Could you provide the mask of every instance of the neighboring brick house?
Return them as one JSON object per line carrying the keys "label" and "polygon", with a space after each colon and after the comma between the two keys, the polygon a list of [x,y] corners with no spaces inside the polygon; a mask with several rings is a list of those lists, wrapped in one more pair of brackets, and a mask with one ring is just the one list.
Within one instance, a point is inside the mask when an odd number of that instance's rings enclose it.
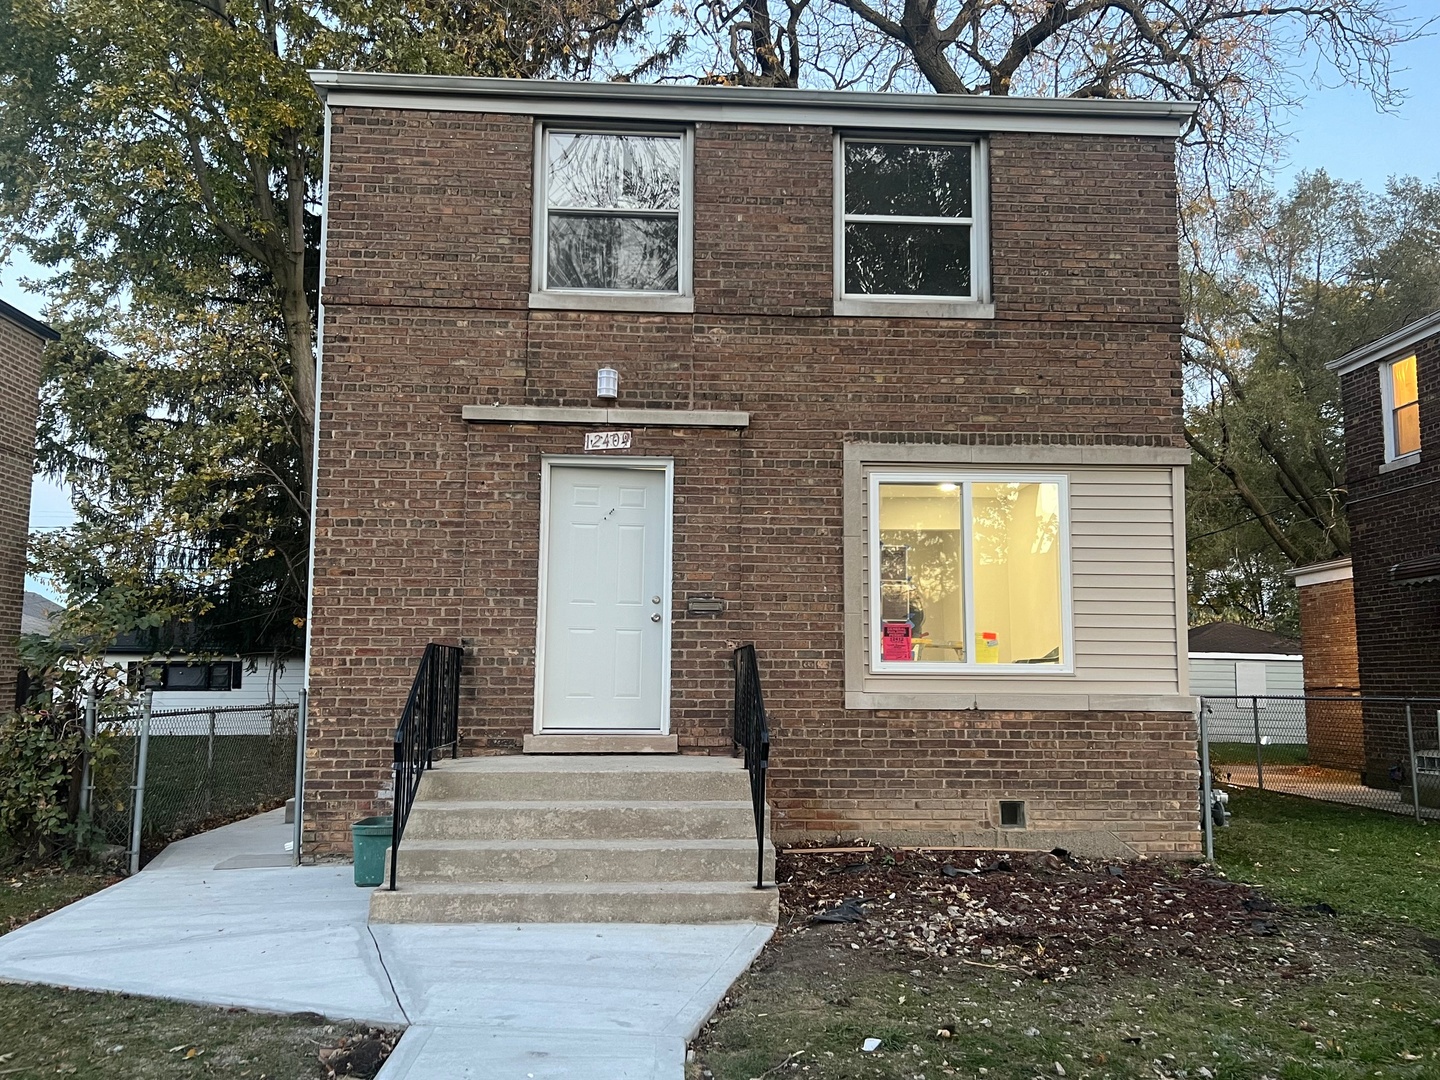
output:
{"label": "neighboring brick house", "polygon": [[[1330,363],[1340,376],[1345,418],[1347,509],[1352,539],[1353,595],[1360,687],[1366,697],[1399,695],[1440,698],[1440,486],[1440,314],[1439,310]],[[1394,706],[1368,701],[1364,708],[1366,782],[1386,784],[1409,755],[1403,713]],[[1433,745],[1434,705],[1423,709],[1422,745]]]}
{"label": "neighboring brick house", "polygon": [[[316,73],[327,108],[327,170],[306,802],[308,853],[342,850],[351,819],[388,810],[390,736],[424,643],[463,641],[462,753],[640,750],[729,755],[734,645],[756,642],[772,726],[770,792],[777,838],[845,836],[1173,854],[1198,851],[1196,733],[1186,676],[1182,402],[1174,149],[1191,107],[1160,103],[895,95]],[[602,368],[618,372],[618,391],[598,397]]]}
{"label": "neighboring brick house", "polygon": [[1364,742],[1360,707],[1344,699],[1359,698],[1360,686],[1352,563],[1348,557],[1305,566],[1290,571],[1298,592],[1302,646],[1305,652],[1304,675],[1305,710],[1310,764],[1360,773],[1364,768]]}
{"label": "neighboring brick house", "polygon": [[35,438],[42,353],[46,342],[59,338],[54,329],[0,300],[0,711],[16,705],[19,669],[17,648],[22,617],[31,490],[34,470]]}

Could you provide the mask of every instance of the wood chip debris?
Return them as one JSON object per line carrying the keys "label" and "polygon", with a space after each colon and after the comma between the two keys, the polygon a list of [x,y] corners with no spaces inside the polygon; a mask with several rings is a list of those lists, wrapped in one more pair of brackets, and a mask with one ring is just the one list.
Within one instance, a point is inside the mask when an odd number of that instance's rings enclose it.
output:
{"label": "wood chip debris", "polygon": [[[783,932],[843,933],[851,947],[883,947],[943,961],[994,966],[1058,981],[1074,976],[1089,953],[1098,949],[1153,958],[1159,953],[1204,958],[1206,939],[1244,935],[1272,936],[1280,931],[1273,915],[1260,924],[1253,912],[1274,909],[1250,888],[1227,881],[1206,868],[1158,859],[1118,860],[1080,858],[1067,851],[1029,852],[889,848],[857,840],[846,848],[797,848],[779,853]],[[843,927],[825,926],[827,912],[853,910],[858,904],[864,920]]]}

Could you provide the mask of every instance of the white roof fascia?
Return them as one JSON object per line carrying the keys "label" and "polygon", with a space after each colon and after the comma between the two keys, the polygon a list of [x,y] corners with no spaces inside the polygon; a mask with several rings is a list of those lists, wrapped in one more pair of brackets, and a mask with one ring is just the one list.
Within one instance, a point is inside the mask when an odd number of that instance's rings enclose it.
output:
{"label": "white roof fascia", "polygon": [[1304,654],[1238,653],[1191,652],[1187,655],[1190,660],[1251,661],[1279,661],[1302,662]]}
{"label": "white roof fascia", "polygon": [[966,95],[909,94],[482,78],[449,76],[318,71],[309,72],[313,83],[328,105],[530,115],[580,121],[706,121],[755,124],[800,125],[856,129],[1066,133],[1179,137],[1198,108],[1195,103]]}
{"label": "white roof fascia", "polygon": [[1353,579],[1353,571],[1351,559],[1345,558],[1310,565],[1286,571],[1287,575],[1293,578],[1297,587],[1302,587]]}
{"label": "white roof fascia", "polygon": [[1349,353],[1327,364],[1328,368],[1340,374],[1344,374],[1395,354],[1407,351],[1426,338],[1440,332],[1440,310],[1411,323],[1390,334]]}

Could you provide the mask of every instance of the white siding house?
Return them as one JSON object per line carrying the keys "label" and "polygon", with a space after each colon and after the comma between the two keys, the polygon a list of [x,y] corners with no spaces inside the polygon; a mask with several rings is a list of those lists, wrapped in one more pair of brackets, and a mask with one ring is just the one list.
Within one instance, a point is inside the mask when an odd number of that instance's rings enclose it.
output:
{"label": "white siding house", "polygon": [[1274,742],[1304,743],[1306,739],[1302,709],[1266,699],[1297,697],[1304,695],[1303,656],[1299,640],[1233,623],[1218,622],[1191,628],[1189,635],[1190,688],[1196,696],[1206,701],[1211,740],[1253,742],[1256,714],[1260,716],[1262,737]]}

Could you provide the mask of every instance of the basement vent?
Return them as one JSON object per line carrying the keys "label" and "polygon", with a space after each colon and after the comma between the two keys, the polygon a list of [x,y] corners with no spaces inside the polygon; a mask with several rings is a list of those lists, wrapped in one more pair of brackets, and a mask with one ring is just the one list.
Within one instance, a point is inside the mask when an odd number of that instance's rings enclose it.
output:
{"label": "basement vent", "polygon": [[1002,828],[1025,828],[1025,802],[1018,801],[1001,801],[999,805],[1000,809],[1000,824]]}

